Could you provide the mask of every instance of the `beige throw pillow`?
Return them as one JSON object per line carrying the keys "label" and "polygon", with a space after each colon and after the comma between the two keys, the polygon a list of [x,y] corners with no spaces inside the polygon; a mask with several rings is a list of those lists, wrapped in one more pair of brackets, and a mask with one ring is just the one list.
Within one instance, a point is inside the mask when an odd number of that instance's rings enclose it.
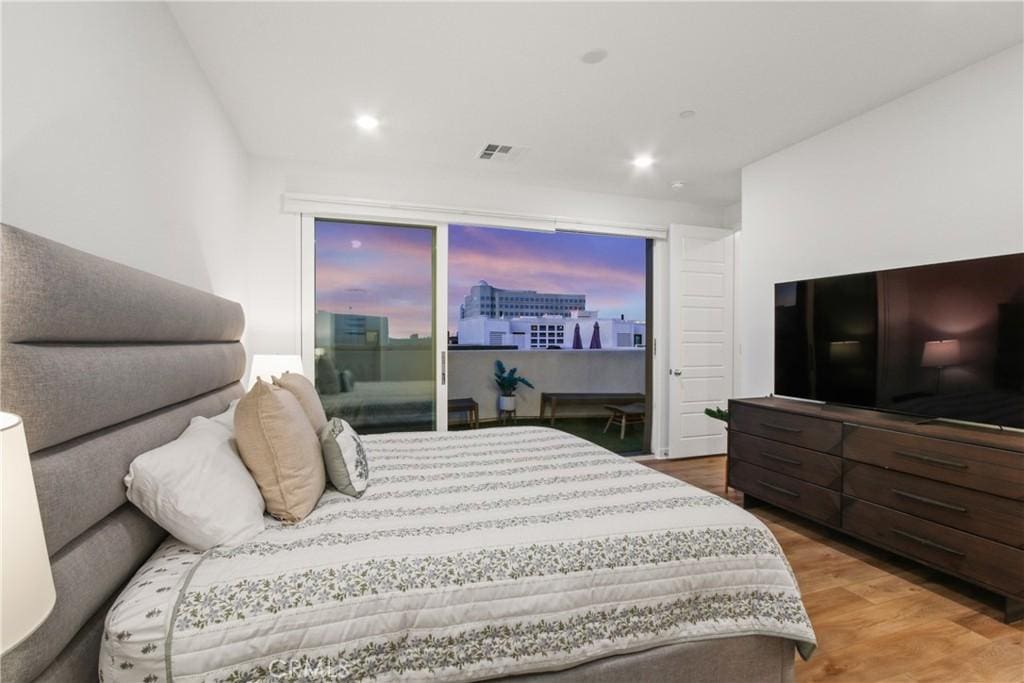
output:
{"label": "beige throw pillow", "polygon": [[295,396],[308,418],[316,434],[320,433],[327,424],[327,418],[321,402],[314,385],[303,375],[295,373],[286,372],[279,377],[273,379],[273,383],[277,386],[285,389]]}
{"label": "beige throw pillow", "polygon": [[257,483],[265,501],[268,513],[286,522],[298,522],[313,510],[325,489],[325,472],[319,440],[299,402],[290,392],[259,380],[254,386],[238,403],[235,413],[235,436],[241,458]]}

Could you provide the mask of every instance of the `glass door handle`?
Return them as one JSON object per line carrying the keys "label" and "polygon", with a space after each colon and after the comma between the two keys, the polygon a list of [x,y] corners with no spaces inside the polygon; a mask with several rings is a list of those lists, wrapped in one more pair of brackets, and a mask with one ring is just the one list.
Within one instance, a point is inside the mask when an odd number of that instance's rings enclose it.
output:
{"label": "glass door handle", "polygon": [[684,372],[680,369],[671,369],[669,373],[673,376],[681,376]]}

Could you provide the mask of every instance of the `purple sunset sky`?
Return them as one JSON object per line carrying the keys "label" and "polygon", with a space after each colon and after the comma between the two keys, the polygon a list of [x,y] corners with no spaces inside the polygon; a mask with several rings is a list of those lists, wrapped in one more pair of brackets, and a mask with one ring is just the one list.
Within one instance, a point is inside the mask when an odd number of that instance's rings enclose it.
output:
{"label": "purple sunset sky", "polygon": [[[543,292],[587,294],[587,308],[600,310],[603,316],[642,320],[645,316],[645,241],[640,239],[565,233],[544,233],[452,225],[449,229],[449,270],[448,321],[450,332],[456,332],[460,305],[471,287],[483,278],[496,287],[508,289],[532,289]],[[404,338],[414,333],[427,337],[431,330],[432,230],[318,221],[316,225],[316,310],[388,316],[391,337]]]}
{"label": "purple sunset sky", "polygon": [[450,330],[456,331],[460,306],[471,287],[482,279],[494,286],[505,289],[527,289],[552,293],[581,293],[587,295],[587,309],[598,310],[606,317],[617,317],[624,313],[627,319],[643,320],[645,316],[645,297],[646,247],[644,239],[600,236],[566,232],[546,233],[452,225],[449,229],[449,289],[448,316]]}

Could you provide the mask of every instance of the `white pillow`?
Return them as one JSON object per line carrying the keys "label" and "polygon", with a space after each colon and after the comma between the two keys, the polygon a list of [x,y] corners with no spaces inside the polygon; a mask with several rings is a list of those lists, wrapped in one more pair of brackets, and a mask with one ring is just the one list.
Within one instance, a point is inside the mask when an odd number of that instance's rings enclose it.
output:
{"label": "white pillow", "polygon": [[222,413],[210,418],[210,421],[224,426],[233,436],[234,432],[234,419],[235,411],[240,399],[234,399],[229,404],[228,408]]}
{"label": "white pillow", "polygon": [[200,550],[206,550],[218,545],[234,545],[245,541],[264,530],[264,500],[255,482],[235,450],[231,433],[212,420],[196,416],[178,439],[140,455],[131,463],[129,472],[125,479],[128,499],[153,520],[178,539]]}

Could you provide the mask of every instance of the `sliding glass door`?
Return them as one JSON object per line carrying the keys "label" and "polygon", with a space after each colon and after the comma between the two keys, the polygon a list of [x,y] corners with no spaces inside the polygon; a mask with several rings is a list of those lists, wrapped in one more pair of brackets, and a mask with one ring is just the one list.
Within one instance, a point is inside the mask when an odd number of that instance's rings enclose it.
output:
{"label": "sliding glass door", "polygon": [[406,430],[430,430],[438,427],[437,392],[437,344],[435,304],[435,251],[437,236],[435,227],[350,222],[317,218],[313,220],[313,297],[312,346],[315,383],[328,416],[347,419],[359,432],[369,433]]}
{"label": "sliding glass door", "polygon": [[[341,417],[364,433],[421,430],[463,429],[507,425],[542,425],[568,431],[622,454],[649,453],[661,427],[655,394],[665,386],[657,377],[651,321],[655,318],[654,241],[642,231],[611,233],[560,230],[542,223],[526,228],[448,222],[446,213],[372,206],[324,205],[302,213],[301,345],[305,372],[314,380],[328,417]],[[498,362],[529,380],[510,390],[500,389],[494,378]]]}
{"label": "sliding glass door", "polygon": [[[650,452],[651,397],[651,345],[647,343],[650,314],[650,240],[640,237],[556,231],[544,232],[454,224],[448,226],[448,307],[450,395],[462,405],[475,407],[471,412],[453,410],[452,429],[513,425],[539,425],[569,432],[618,453],[634,454]],[[499,363],[527,381],[501,392],[493,379]]]}

